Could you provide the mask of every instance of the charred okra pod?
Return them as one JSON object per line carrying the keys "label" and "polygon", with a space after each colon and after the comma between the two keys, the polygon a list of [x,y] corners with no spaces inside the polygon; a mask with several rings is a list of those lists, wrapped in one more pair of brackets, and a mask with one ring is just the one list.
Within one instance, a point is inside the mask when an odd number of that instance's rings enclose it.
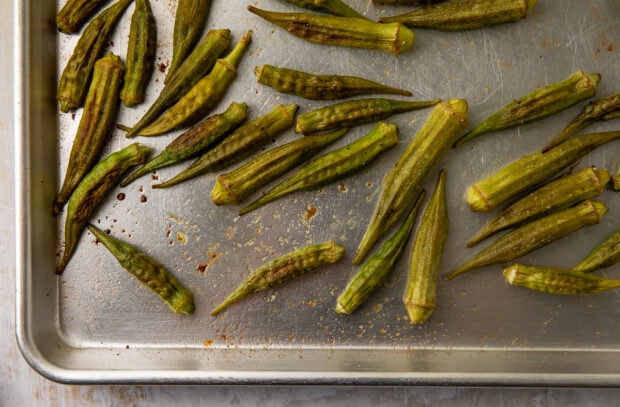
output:
{"label": "charred okra pod", "polygon": [[449,31],[479,29],[499,24],[517,21],[526,18],[531,9],[535,6],[538,0],[453,0],[434,5],[427,5],[407,13],[390,17],[380,18],[378,22],[385,23],[399,22],[407,26],[427,28]]}
{"label": "charred okra pod", "polygon": [[139,132],[158,118],[161,113],[173,105],[195,85],[213,66],[218,57],[227,49],[230,43],[230,31],[227,29],[210,30],[205,37],[197,46],[194,50],[186,59],[174,75],[167,76],[169,79],[156,100],[138,122],[131,128],[127,129],[126,137],[130,138],[136,136]]}
{"label": "charred okra pod", "polygon": [[408,281],[403,298],[403,302],[408,313],[411,323],[422,324],[430,317],[436,306],[436,294],[440,268],[444,247],[448,232],[449,224],[445,192],[446,173],[443,169],[440,173],[433,195],[423,215],[418,229],[415,238],[411,256]]}
{"label": "charred okra pod", "polygon": [[335,311],[341,314],[352,314],[361,304],[365,302],[372,293],[386,281],[398,261],[404,252],[406,244],[412,232],[418,210],[425,195],[423,190],[406,219],[390,239],[387,240],[364,264],[356,274],[347,284],[337,299]]}
{"label": "charred okra pod", "polygon": [[376,23],[363,18],[358,18],[331,16],[306,13],[285,13],[262,10],[252,6],[248,6],[248,10],[271,23],[277,25],[292,34],[309,42],[331,45],[372,49],[376,49],[398,55],[412,48],[415,41],[415,33],[400,23],[382,24]]}
{"label": "charred okra pod", "polygon": [[218,103],[237,75],[236,69],[250,41],[252,32],[248,31],[229,54],[224,58],[217,60],[211,72],[200,80],[183,96],[154,122],[137,133],[144,136],[151,136],[163,134],[184,126],[194,124],[208,113],[208,111]]}
{"label": "charred okra pod", "polygon": [[211,315],[216,315],[231,304],[240,300],[254,293],[269,289],[286,281],[316,269],[327,264],[332,264],[338,261],[344,253],[344,248],[332,241],[328,241],[323,243],[304,247],[288,253],[273,260],[253,271],[224,301],[211,311]]}
{"label": "charred okra pod", "polygon": [[599,223],[603,215],[607,212],[607,208],[602,202],[585,200],[575,206],[555,212],[526,224],[499,238],[462,265],[450,273],[447,277],[448,281],[457,276],[475,269],[494,264],[506,263],[531,252],[552,242],[568,235],[584,227]]}
{"label": "charred okra pod", "polygon": [[563,80],[536,90],[508,104],[487,118],[459,139],[455,145],[457,146],[484,134],[494,132],[539,120],[559,112],[577,103],[595,95],[601,76],[596,73],[591,74],[583,71],[577,71],[567,78]]}
{"label": "charred okra pod", "polygon": [[61,274],[71,258],[77,246],[80,237],[92,214],[111,189],[117,185],[125,171],[132,166],[143,164],[149,151],[148,147],[132,144],[127,147],[104,158],[87,174],[77,187],[68,202],[64,235],[65,243],[64,252],[56,270],[57,274]]}
{"label": "charred okra pod", "polygon": [[307,160],[320,150],[339,139],[347,133],[348,129],[342,129],[333,132],[311,136],[306,136],[267,151],[259,155],[232,171],[218,176],[210,195],[211,200],[217,205],[232,204],[240,204],[251,194],[279,176]]}
{"label": "charred okra pod", "polygon": [[610,236],[603,242],[593,249],[588,255],[572,268],[573,271],[588,273],[600,269],[612,266],[620,261],[620,229]]}
{"label": "charred okra pod", "polygon": [[119,104],[119,96],[124,70],[120,57],[110,53],[95,63],[94,73],[76,135],[74,139],[63,183],[53,207],[53,215],[58,214],[84,176],[96,163],[107,140],[112,132],[117,115]]}
{"label": "charred okra pod", "polygon": [[[202,35],[208,19],[212,1],[210,0],[178,0],[175,17],[175,22],[173,32],[173,53],[172,60],[168,69],[167,78],[175,72],[192,51]],[[165,83],[169,83],[166,78]]]}
{"label": "charred okra pod", "polygon": [[503,274],[507,282],[512,285],[524,287],[546,293],[564,295],[575,295],[594,294],[613,289],[620,288],[620,280],[614,280],[596,276],[591,274],[580,272],[549,267],[531,266],[527,266],[520,264],[514,264],[504,269]]}
{"label": "charred okra pod", "polygon": [[108,0],[68,0],[56,16],[56,25],[59,31],[67,34],[71,34],[79,32],[82,26],[97,10],[101,6],[110,1]]}
{"label": "charred okra pod", "polygon": [[398,129],[396,125],[381,122],[366,135],[338,149],[329,152],[312,160],[300,168],[296,173],[273,188],[256,200],[239,211],[239,215],[245,214],[275,200],[295,192],[317,188],[342,178],[368,165],[383,152],[397,144],[398,140]]}
{"label": "charred okra pod", "polygon": [[136,179],[148,173],[164,167],[170,166],[196,156],[223,138],[245,121],[247,117],[247,106],[244,102],[240,104],[233,102],[224,113],[218,114],[212,116],[188,130],[176,138],[158,155],[149,160],[145,165],[141,167],[121,183],[121,186],[125,186],[132,182]]}
{"label": "charred okra pod", "polygon": [[134,12],[131,21],[126,60],[126,69],[123,87],[120,94],[120,97],[126,107],[131,107],[144,101],[146,87],[152,75],[154,68],[156,45],[156,37],[157,33],[155,19],[148,0],[136,0]]}
{"label": "charred okra pod", "polygon": [[193,313],[195,309],[193,298],[193,294],[178,281],[165,267],[146,254],[138,250],[128,243],[113,237],[102,231],[92,224],[88,224],[89,231],[96,237],[97,241],[102,243],[117,260],[122,267],[136,278],[144,285],[157,294],[159,298],[167,304],[173,312],[189,315]]}
{"label": "charred okra pod", "polygon": [[609,182],[610,176],[607,170],[597,170],[591,167],[587,167],[575,173],[559,178],[544,185],[512,204],[490,221],[468,241],[467,246],[470,247],[495,233],[524,223],[554,210],[565,208],[577,203],[585,199],[589,199],[601,195],[605,186]]}
{"label": "charred okra pod", "polygon": [[212,149],[205,153],[188,167],[168,181],[153,186],[153,188],[166,188],[206,173],[216,171],[227,167],[244,159],[272,140],[278,134],[292,126],[295,114],[298,109],[298,105],[278,105],[270,112],[242,125]]}
{"label": "charred okra pod", "polygon": [[462,99],[451,99],[436,106],[428,119],[412,140],[400,157],[395,165],[383,180],[381,193],[376,208],[357,250],[353,262],[360,264],[375,243],[391,226],[395,224],[415,199],[428,172],[434,165],[438,163],[467,126],[468,120],[468,106],[466,101]]}
{"label": "charred okra pod", "polygon": [[365,17],[340,0],[282,0],[288,3],[307,9],[326,13],[343,17],[366,18]]}
{"label": "charred okra pod", "polygon": [[370,81],[361,77],[334,75],[316,75],[291,69],[275,67],[271,65],[264,65],[255,68],[254,72],[258,83],[272,88],[279,92],[295,95],[306,99],[317,100],[335,100],[363,94],[392,94],[406,96],[411,96],[411,92]]}
{"label": "charred okra pod", "polygon": [[582,135],[567,140],[545,153],[537,152],[525,156],[509,164],[482,180],[477,182],[470,187],[467,193],[466,199],[472,211],[486,212],[491,210],[524,192],[540,184],[578,160],[596,148],[620,137],[620,131],[612,131]]}
{"label": "charred okra pod", "polygon": [[300,115],[296,118],[295,132],[303,134],[309,134],[341,128],[349,128],[358,125],[374,122],[385,119],[393,115],[401,113],[426,108],[435,105],[440,102],[439,100],[423,101],[405,101],[392,99],[376,98],[366,98],[342,102],[322,107]]}
{"label": "charred okra pod", "polygon": [[120,0],[102,12],[91,21],[82,33],[78,42],[61,75],[57,93],[57,98],[60,104],[61,111],[65,112],[82,106],[90,84],[95,63],[100,57],[108,41],[112,31],[123,12],[133,0]]}

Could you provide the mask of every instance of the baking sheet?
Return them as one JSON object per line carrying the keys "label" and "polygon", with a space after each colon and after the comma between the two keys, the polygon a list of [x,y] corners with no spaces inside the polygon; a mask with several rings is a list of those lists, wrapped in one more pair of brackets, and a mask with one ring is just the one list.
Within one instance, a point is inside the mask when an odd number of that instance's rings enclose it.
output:
{"label": "baking sheet", "polygon": [[[60,114],[54,99],[56,81],[78,38],[56,33],[52,24],[57,5],[24,1],[17,7],[16,28],[20,42],[16,56],[18,108],[17,161],[18,280],[17,333],[24,356],[37,371],[54,380],[75,383],[193,383],[462,384],[618,386],[620,292],[580,297],[556,297],[507,286],[498,266],[483,268],[438,286],[437,310],[425,325],[411,326],[400,300],[406,280],[408,249],[388,281],[351,317],[333,312],[336,296],[358,268],[350,262],[379,194],[381,180],[430,113],[430,109],[399,115],[387,120],[400,125],[400,144],[362,172],[316,191],[295,194],[239,218],[236,207],[215,207],[208,198],[216,175],[207,175],[166,190],[152,190],[151,184],[174,176],[183,165],[162,169],[112,193],[92,218],[96,225],[152,254],[194,292],[197,311],[191,317],[175,315],[149,291],[139,285],[88,232],[84,234],[75,256],[62,276],[53,274],[62,247],[64,218],[50,217],[51,205],[62,178],[81,112]],[[267,112],[277,104],[299,103],[301,113],[324,104],[279,94],[256,83],[252,72],[255,65],[270,64],[314,72],[357,75],[413,91],[412,99],[465,98],[469,105],[472,125],[508,102],[536,88],[561,80],[579,69],[602,74],[598,97],[616,92],[620,77],[620,4],[616,1],[540,1],[526,20],[482,30],[450,33],[416,29],[417,43],[410,52],[396,57],[377,51],[330,47],[306,43],[247,12],[247,4],[270,10],[294,11],[295,7],[278,1],[214,1],[207,28],[231,28],[233,44],[250,28],[254,39],[238,70],[239,76],[214,112],[222,111],[231,101],[247,102],[251,118]],[[482,137],[453,150],[428,176],[426,189],[432,189],[439,167],[447,168],[450,230],[440,272],[443,276],[479,249],[464,249],[464,244],[492,215],[471,213],[463,199],[467,186],[508,162],[543,146],[584,106],[585,102],[546,120]],[[232,306],[216,318],[208,314],[253,268],[293,249],[333,238],[347,250],[341,261]],[[581,231],[520,260],[532,263],[569,267],[620,226],[617,194],[607,190],[602,198],[611,209],[600,224]],[[161,89],[165,68],[171,58],[171,34],[176,1],[151,1],[158,25],[157,69],[150,84],[147,103],[132,109],[121,108],[119,123],[133,124]],[[592,153],[579,164],[615,170],[620,166],[620,145],[614,142]],[[405,7],[378,6],[369,1],[350,1],[351,5],[372,19],[405,11]],[[132,5],[119,23],[109,49],[124,57]],[[179,132],[164,137],[136,139],[159,151]],[[331,148],[339,147],[368,132],[373,125],[357,127]],[[126,140],[119,129],[105,150],[110,153],[136,140]],[[615,130],[619,123],[609,122],[590,127],[591,131]],[[295,138],[292,129],[275,139],[274,146]],[[600,273],[618,279],[617,267]]]}

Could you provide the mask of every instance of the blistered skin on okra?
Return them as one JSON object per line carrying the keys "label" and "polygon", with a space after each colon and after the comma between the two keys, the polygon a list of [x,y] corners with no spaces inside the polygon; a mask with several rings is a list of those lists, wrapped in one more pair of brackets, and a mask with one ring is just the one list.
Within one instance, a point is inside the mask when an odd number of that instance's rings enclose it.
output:
{"label": "blistered skin on okra", "polygon": [[327,264],[332,264],[337,262],[344,254],[344,248],[333,241],[328,241],[320,244],[311,245],[292,251],[273,260],[255,270],[220,304],[211,311],[211,315],[216,315],[232,304],[243,299],[251,294],[269,289],[286,281],[316,269]]}
{"label": "blistered skin on okra", "polygon": [[526,18],[530,11],[536,4],[538,0],[453,0],[434,5],[427,5],[407,13],[391,17],[379,18],[380,23],[399,22],[411,27],[429,28],[448,31],[479,29],[499,24],[517,21]]}
{"label": "blistered skin on okra", "polygon": [[345,146],[327,153],[312,160],[303,166],[294,174],[264,194],[259,198],[239,211],[239,215],[245,214],[280,198],[295,192],[317,188],[342,178],[368,165],[382,153],[398,143],[398,129],[396,125],[380,122],[366,135],[357,139]]}
{"label": "blistered skin on okra", "polygon": [[609,267],[620,262],[620,229],[610,236],[603,242],[597,246],[584,258],[576,265],[570,269],[574,271],[587,273],[604,268]]}
{"label": "blistered skin on okra", "polygon": [[56,97],[59,102],[61,111],[65,112],[82,106],[89,88],[95,63],[100,57],[107,44],[111,33],[124,11],[133,0],[120,0],[102,12],[91,21],[83,31],[61,75]]}
{"label": "blistered skin on okra", "polygon": [[67,34],[71,34],[79,32],[85,22],[89,20],[92,15],[102,6],[111,0],[68,0],[56,16],[56,25],[59,31]]}
{"label": "blistered skin on okra", "polygon": [[65,243],[64,251],[56,270],[57,274],[61,274],[65,269],[77,246],[80,237],[92,214],[111,189],[117,185],[125,171],[132,166],[143,164],[150,149],[134,143],[117,152],[111,154],[100,161],[93,168],[82,180],[68,201],[64,235]]}
{"label": "blistered skin on okra", "polygon": [[468,241],[467,246],[471,247],[494,233],[507,229],[543,215],[554,210],[565,208],[581,201],[601,195],[605,186],[609,182],[610,176],[609,172],[605,170],[597,170],[591,167],[586,167],[578,172],[556,179],[531,192],[505,209],[488,223]]}
{"label": "blistered skin on okra", "polygon": [[537,152],[525,156],[505,166],[484,179],[473,184],[467,192],[466,201],[472,211],[484,212],[489,211],[542,183],[577,161],[596,148],[613,140],[620,138],[620,131],[612,131],[582,135],[567,140],[545,153]]}
{"label": "blistered skin on okra", "polygon": [[397,222],[416,197],[429,170],[439,162],[468,125],[468,103],[462,99],[451,99],[436,106],[426,122],[420,129],[402,154],[393,168],[385,177],[382,184],[382,190],[373,215],[361,240],[353,260],[355,264],[360,264],[378,239],[387,232],[389,228]]}
{"label": "blistered skin on okra", "polygon": [[159,298],[167,304],[173,312],[189,315],[193,313],[195,309],[193,298],[193,294],[178,281],[165,267],[146,254],[138,250],[129,244],[113,237],[102,231],[92,224],[88,224],[89,231],[96,237],[97,241],[103,244],[117,260],[122,267],[136,278],[144,285],[149,288],[157,294]]}
{"label": "blistered skin on okra", "polygon": [[161,168],[167,167],[196,156],[226,136],[244,122],[247,117],[247,104],[232,102],[226,111],[220,114],[216,114],[199,123],[177,137],[158,155],[149,160],[145,165],[141,167],[120,184],[125,186],[142,176]]}
{"label": "blistered skin on okra", "polygon": [[282,0],[288,3],[304,8],[343,17],[365,18],[365,17],[343,2],[339,0]]}
{"label": "blistered skin on okra", "polygon": [[447,238],[449,223],[445,192],[446,172],[442,169],[438,178],[434,192],[422,217],[414,241],[410,262],[407,285],[403,297],[403,302],[409,316],[411,323],[422,324],[429,318],[436,308],[436,294],[440,268],[445,242]]}
{"label": "blistered skin on okra", "polygon": [[405,101],[393,99],[377,98],[365,98],[342,102],[322,107],[298,116],[295,125],[295,132],[303,134],[309,134],[341,128],[347,128],[363,124],[370,123],[385,119],[396,114],[422,109],[435,105],[441,101],[439,99],[428,101]]}
{"label": "blistered skin on okra", "polygon": [[405,52],[413,47],[415,40],[415,33],[400,23],[380,24],[361,18],[340,17],[307,13],[285,13],[262,10],[252,6],[248,6],[248,10],[271,23],[277,25],[293,35],[310,42],[328,45],[382,50],[397,55]]}
{"label": "blistered skin on okra", "polygon": [[458,140],[455,145],[458,146],[468,141],[485,134],[502,130],[539,120],[559,112],[577,103],[595,95],[601,78],[600,74],[577,71],[564,80],[554,83],[533,91],[522,97],[517,99],[506,105],[483,121]]}
{"label": "blistered skin on okra", "polygon": [[595,294],[613,289],[620,288],[620,280],[614,280],[596,276],[591,274],[580,272],[549,267],[531,266],[527,266],[520,264],[514,264],[504,269],[503,274],[507,282],[512,285],[525,287],[534,290],[550,294],[567,295],[576,295]]}
{"label": "blistered skin on okra", "polygon": [[206,152],[189,166],[171,179],[162,183],[153,185],[153,188],[167,188],[206,173],[220,170],[240,161],[252,154],[265,145],[276,136],[293,125],[295,113],[299,109],[298,105],[278,105],[270,112],[240,126],[212,149]]}
{"label": "blistered skin on okra", "polygon": [[210,195],[211,200],[217,205],[232,204],[240,204],[250,195],[274,179],[307,160],[320,150],[339,139],[347,133],[349,129],[342,129],[333,132],[299,138],[293,141],[267,151],[259,155],[232,171],[218,176]]}
{"label": "blistered skin on okra", "polygon": [[608,209],[602,202],[586,200],[572,207],[554,212],[546,216],[528,223],[499,238],[452,272],[447,276],[448,280],[475,269],[494,264],[506,263],[518,258],[587,226],[598,224]]}
{"label": "blistered skin on okra", "polygon": [[335,312],[342,314],[352,314],[360,305],[364,303],[375,290],[385,283],[404,251],[414,226],[418,210],[424,199],[425,191],[423,190],[416,201],[409,214],[405,220],[398,229],[364,264],[356,274],[351,279],[338,297],[336,303]]}
{"label": "blistered skin on okra", "polygon": [[58,214],[84,176],[96,163],[106,142],[111,134],[117,117],[119,103],[119,95],[122,84],[124,68],[120,58],[111,52],[97,61],[94,68],[94,73],[76,135],[73,142],[64,180],[53,207],[53,215]]}

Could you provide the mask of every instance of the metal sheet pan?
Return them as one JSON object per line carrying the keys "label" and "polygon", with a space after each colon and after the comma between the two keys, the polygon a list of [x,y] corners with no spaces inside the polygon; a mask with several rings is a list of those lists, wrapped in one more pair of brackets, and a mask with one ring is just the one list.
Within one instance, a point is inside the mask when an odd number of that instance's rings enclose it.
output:
{"label": "metal sheet pan", "polygon": [[[145,177],[124,189],[125,200],[118,200],[116,190],[95,214],[93,222],[152,254],[194,291],[197,309],[191,317],[174,315],[153,294],[136,283],[87,232],[72,262],[60,278],[53,272],[62,244],[62,218],[51,217],[51,205],[60,182],[80,114],[60,114],[54,98],[58,76],[77,39],[56,32],[52,23],[58,3],[21,0],[16,7],[16,66],[17,258],[17,338],[26,359],[38,372],[53,380],[72,383],[169,383],[246,384],[250,383],[615,386],[620,385],[620,292],[574,298],[545,295],[507,286],[497,267],[488,267],[439,286],[437,311],[424,326],[411,326],[400,300],[406,277],[408,251],[386,284],[356,314],[344,317],[333,312],[335,298],[357,268],[349,262],[376,202],[382,177],[427,117],[428,110],[393,117],[400,128],[401,143],[366,170],[318,191],[296,194],[243,217],[236,216],[236,208],[216,207],[207,198],[215,178],[207,175],[170,190],[152,190],[153,178]],[[409,52],[398,57],[375,51],[328,47],[306,43],[253,16],[245,8],[249,2],[215,0],[208,28],[230,28],[235,42],[248,29],[254,30],[253,44],[239,67],[239,76],[215,112],[234,100],[248,102],[252,117],[266,112],[278,103],[299,103],[303,112],[323,104],[278,94],[254,82],[253,66],[267,63],[321,73],[353,74],[410,89],[416,99],[464,97],[470,104],[470,122],[476,123],[507,102],[535,88],[557,81],[580,69],[602,74],[599,97],[615,92],[620,81],[620,2],[612,0],[540,1],[526,20],[483,30],[451,33],[417,29],[417,45]],[[440,165],[448,170],[448,196],[451,227],[440,273],[445,274],[476,251],[464,249],[464,243],[491,215],[470,213],[462,197],[468,185],[506,163],[543,146],[584,106],[585,102],[543,121],[484,137],[449,152]],[[295,247],[334,238],[348,250],[341,262],[239,303],[214,319],[208,312],[253,268]],[[577,233],[520,260],[528,262],[569,267],[620,225],[618,195],[607,190],[602,198],[611,209],[601,224]],[[158,23],[158,63],[165,66],[171,57],[171,28],[176,1],[151,1]],[[589,155],[580,165],[595,165],[615,171],[620,165],[620,145],[614,142]],[[147,104],[120,112],[119,123],[132,124],[159,92],[164,75],[158,69],[150,85]],[[370,1],[350,0],[351,5],[371,18],[403,12],[405,7],[376,6]],[[109,49],[124,56],[131,6],[115,33]],[[250,3],[265,9],[294,10],[293,5],[264,0]],[[118,130],[106,149],[111,152],[129,143]],[[157,149],[166,145],[173,136],[138,140]],[[370,125],[354,129],[337,147],[369,131]],[[618,129],[617,121],[594,125],[592,131]],[[157,171],[158,179],[167,179],[182,166]],[[293,139],[292,130],[277,139],[274,145]],[[431,187],[437,171],[433,169],[426,183]],[[617,266],[602,273],[618,277]]]}

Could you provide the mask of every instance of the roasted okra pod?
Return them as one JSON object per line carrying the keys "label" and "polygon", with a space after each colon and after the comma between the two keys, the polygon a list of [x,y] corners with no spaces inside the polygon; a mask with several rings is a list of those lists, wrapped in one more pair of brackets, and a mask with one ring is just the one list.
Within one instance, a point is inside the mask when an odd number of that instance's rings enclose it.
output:
{"label": "roasted okra pod", "polygon": [[303,8],[330,14],[337,16],[348,17],[365,18],[365,17],[340,0],[282,0]]}
{"label": "roasted okra pod", "polygon": [[59,31],[67,34],[71,34],[79,32],[82,26],[101,6],[110,1],[111,0],[68,0],[56,16],[56,25]]}
{"label": "roasted okra pod", "polygon": [[610,236],[603,242],[594,248],[588,255],[572,268],[573,271],[583,272],[588,273],[600,269],[612,266],[620,261],[620,229]]}

